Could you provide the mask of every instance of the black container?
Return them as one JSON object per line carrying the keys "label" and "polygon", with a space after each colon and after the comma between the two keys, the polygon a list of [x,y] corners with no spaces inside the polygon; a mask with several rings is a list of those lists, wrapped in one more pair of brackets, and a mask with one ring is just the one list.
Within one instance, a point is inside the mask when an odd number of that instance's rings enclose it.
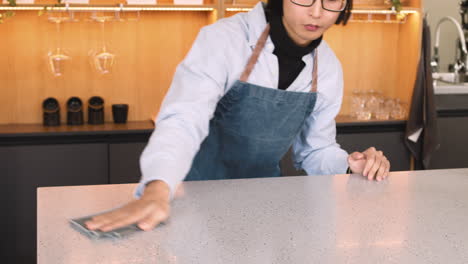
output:
{"label": "black container", "polygon": [[77,97],[71,97],[67,102],[67,124],[70,125],[83,125],[83,107],[81,99]]}
{"label": "black container", "polygon": [[94,96],[89,99],[88,104],[88,123],[91,124],[103,124],[104,122],[104,101],[101,97],[97,96]]}
{"label": "black container", "polygon": [[43,125],[46,126],[59,126],[60,124],[60,107],[59,103],[55,98],[49,97],[43,101],[42,107],[43,111]]}
{"label": "black container", "polygon": [[128,108],[129,108],[128,104],[113,104],[112,107],[112,111],[114,123],[122,123],[120,124],[126,123],[128,114]]}

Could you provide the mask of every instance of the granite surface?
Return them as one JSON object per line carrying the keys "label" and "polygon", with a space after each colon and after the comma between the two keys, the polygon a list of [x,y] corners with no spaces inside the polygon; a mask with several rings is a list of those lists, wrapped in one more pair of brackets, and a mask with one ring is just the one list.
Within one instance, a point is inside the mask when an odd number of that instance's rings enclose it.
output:
{"label": "granite surface", "polygon": [[182,196],[173,201],[171,218],[168,223],[148,232],[139,232],[123,239],[90,240],[70,227],[68,219],[88,215],[120,205],[132,198],[135,184],[38,188],[38,264],[69,263],[162,263],[240,263],[244,264],[255,263],[431,263],[468,263],[468,169],[409,172],[393,172],[387,180],[380,182],[368,181],[357,175],[312,176],[192,182],[184,182]]}

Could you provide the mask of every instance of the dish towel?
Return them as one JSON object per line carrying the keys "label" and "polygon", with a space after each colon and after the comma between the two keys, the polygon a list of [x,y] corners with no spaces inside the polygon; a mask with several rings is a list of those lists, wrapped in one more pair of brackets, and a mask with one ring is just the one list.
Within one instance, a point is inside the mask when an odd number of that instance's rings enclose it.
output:
{"label": "dish towel", "polygon": [[430,28],[425,17],[424,17],[422,36],[421,55],[418,67],[417,77],[413,91],[409,116],[406,128],[405,139],[405,143],[415,160],[415,169],[426,169],[430,168],[430,163],[433,153],[439,148],[437,122],[437,114],[435,104],[435,100],[432,75],[432,70],[430,65],[431,55],[431,39]]}

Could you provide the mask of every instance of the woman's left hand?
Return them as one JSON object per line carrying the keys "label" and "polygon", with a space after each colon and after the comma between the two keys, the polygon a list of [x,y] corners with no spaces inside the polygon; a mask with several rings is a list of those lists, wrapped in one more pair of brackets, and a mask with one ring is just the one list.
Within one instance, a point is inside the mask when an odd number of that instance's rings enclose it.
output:
{"label": "woman's left hand", "polygon": [[390,169],[390,163],[384,155],[382,151],[377,151],[374,146],[362,152],[354,152],[348,156],[348,163],[350,168],[353,173],[357,173],[361,174],[366,177],[370,180],[377,179],[375,180],[380,181],[388,177]]}

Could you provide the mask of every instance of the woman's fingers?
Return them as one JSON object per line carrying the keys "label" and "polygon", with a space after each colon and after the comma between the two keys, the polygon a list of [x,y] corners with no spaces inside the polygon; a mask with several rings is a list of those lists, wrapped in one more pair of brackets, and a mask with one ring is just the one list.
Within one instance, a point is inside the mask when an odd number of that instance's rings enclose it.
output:
{"label": "woman's fingers", "polygon": [[385,157],[384,161],[383,161],[385,164],[385,169],[382,175],[382,180],[383,180],[388,177],[388,175],[390,172],[390,161]]}
{"label": "woman's fingers", "polygon": [[380,167],[379,167],[376,175],[376,179],[379,181],[383,180],[387,171],[388,166],[387,163],[385,156],[382,160]]}
{"label": "woman's fingers", "polygon": [[390,160],[389,162],[387,158],[386,164],[387,162],[387,166],[383,177],[384,179],[388,177],[389,175],[391,165],[390,164]]}
{"label": "woman's fingers", "polygon": [[101,227],[100,228],[101,231],[106,232],[132,224],[138,221],[143,218],[148,214],[147,205],[143,204],[139,201],[140,202],[131,203],[124,207],[118,210],[119,214],[118,217],[113,218],[111,222],[109,222]]}
{"label": "woman's fingers", "polygon": [[162,222],[167,220],[169,216],[169,213],[165,211],[161,210],[157,210],[157,211],[151,214],[137,223],[138,227],[143,230],[148,231],[146,230],[151,230],[153,229]]}
{"label": "woman's fingers", "polygon": [[367,176],[368,179],[371,180],[375,179],[376,175],[376,174],[382,163],[382,159],[380,157],[376,156],[375,158],[374,156],[374,161],[371,168],[368,173]]}
{"label": "woman's fingers", "polygon": [[376,157],[376,151],[374,147],[372,147],[370,148],[364,152],[364,153],[366,157],[366,163],[363,172],[363,176],[364,176],[368,177],[369,181],[371,179],[373,179],[369,177],[369,173],[372,168],[374,165]]}
{"label": "woman's fingers", "polygon": [[388,176],[390,169],[390,163],[386,157],[385,157],[381,151],[377,151],[375,156],[374,159],[372,167],[369,171],[366,177],[370,180],[374,179],[374,178],[378,181],[380,181],[384,179]]}
{"label": "woman's fingers", "polygon": [[[115,210],[111,212],[100,215],[93,218],[92,220],[85,223],[87,227],[91,230],[100,230],[106,232],[132,224],[137,223],[142,220],[147,218],[152,215],[157,215],[156,220],[158,220],[158,217],[162,219],[169,217],[168,209],[170,204],[162,204],[165,202],[161,202],[150,200],[145,200],[142,199],[131,202],[123,207]],[[150,230],[145,228],[141,228],[144,230]],[[157,222],[153,225],[156,226]],[[152,222],[149,224],[153,224]]]}
{"label": "woman's fingers", "polygon": [[97,216],[95,216],[89,221],[85,223],[88,229],[92,230],[96,230],[117,220],[118,219],[122,218],[122,216],[121,212],[122,208],[120,208],[107,213],[102,214]]}
{"label": "woman's fingers", "polygon": [[135,213],[129,214],[122,218],[116,220],[102,227],[101,229],[103,232],[107,232],[116,229],[130,225],[135,223],[146,217],[146,214],[142,211],[136,211]]}

